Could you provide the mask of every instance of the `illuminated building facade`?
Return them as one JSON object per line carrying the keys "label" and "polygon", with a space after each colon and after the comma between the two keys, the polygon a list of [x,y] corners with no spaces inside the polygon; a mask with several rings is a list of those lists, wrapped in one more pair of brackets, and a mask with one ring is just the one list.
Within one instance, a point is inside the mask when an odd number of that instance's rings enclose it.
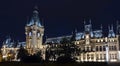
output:
{"label": "illuminated building facade", "polygon": [[44,30],[44,26],[41,25],[39,17],[39,13],[37,8],[36,6],[33,12],[33,15],[30,21],[29,20],[29,24],[28,22],[27,25],[25,27],[26,41],[26,48],[29,54],[32,55],[40,51],[41,51],[43,56],[42,56],[44,60],[45,58],[45,45],[43,45],[43,40]]}
{"label": "illuminated building facade", "polygon": [[[25,29],[26,38],[26,42],[18,42],[18,44],[17,44],[13,41],[12,43],[11,38],[7,38],[5,42],[4,41],[1,49],[2,54],[2,58],[6,61],[12,61],[18,61],[17,57],[18,51],[19,50],[21,45],[23,46],[21,47],[23,47],[28,51],[29,55],[33,55],[40,51],[43,59],[45,59],[45,52],[46,48],[45,50],[46,45],[43,45],[43,40],[44,30],[44,26],[41,25],[39,18],[38,14],[39,16],[39,13],[37,8],[36,6],[33,12],[33,15],[30,21],[28,21],[30,22],[26,24]],[[10,60],[9,59],[9,57],[11,57],[13,58],[10,58]]]}
{"label": "illuminated building facade", "polygon": [[[108,27],[109,30],[107,36],[105,36],[103,32],[103,29],[102,24],[99,30],[93,30],[92,28],[91,19],[89,24],[85,24],[85,21],[84,24],[84,31],[82,32],[76,32],[76,38],[75,36],[76,41],[74,41],[75,45],[78,47],[79,51],[80,52],[76,52],[74,55],[74,57],[78,58],[75,60],[78,62],[119,62],[120,60],[120,45],[119,47],[120,41],[119,43],[120,39],[120,31],[119,33],[120,29],[120,25],[118,23],[117,26],[116,33],[114,32],[113,25],[109,26]],[[52,44],[59,45],[61,40],[62,40],[62,36],[60,39],[60,37],[56,37],[54,38],[49,38],[46,40],[46,44]]]}
{"label": "illuminated building facade", "polygon": [[[84,31],[82,32],[76,32],[75,35],[76,35],[74,43],[78,48],[76,49],[79,49],[79,52],[74,53],[73,56],[77,58],[76,61],[79,62],[119,62],[120,60],[120,26],[118,23],[116,29],[116,34],[113,27],[113,25],[109,26],[108,27],[109,30],[107,35],[106,37],[103,33],[103,30],[102,25],[99,30],[93,30],[92,28],[91,19],[89,22],[91,23],[87,24],[84,21]],[[30,21],[29,20],[25,27],[26,41],[27,42],[18,42],[18,44],[14,43],[14,41],[12,42],[10,38],[6,39],[5,43],[4,41],[1,49],[2,55],[2,57],[4,60],[17,61],[17,56],[19,48],[20,50],[20,45],[21,45],[27,50],[30,55],[32,55],[40,51],[41,51],[42,58],[45,60],[46,58],[46,54],[45,52],[50,50],[47,48],[51,48],[51,50],[60,49],[57,47],[62,47],[62,44],[61,46],[60,42],[64,36],[52,38],[47,38],[44,46],[43,42],[44,28],[44,27],[41,23],[39,19],[39,13],[37,8],[35,8],[33,12],[33,15]],[[53,52],[53,55],[57,58],[60,56],[56,54],[56,56],[54,53],[56,52]],[[52,60],[53,57],[52,57],[48,60],[52,61],[56,61],[56,59],[55,59]],[[70,35],[65,37],[67,37],[67,39],[70,39],[72,35]]]}
{"label": "illuminated building facade", "polygon": [[17,58],[18,51],[20,48],[20,46],[23,46],[25,49],[26,43],[24,42],[18,42],[20,41],[16,42],[12,41],[10,37],[8,37],[3,43],[1,50],[2,56],[3,61],[19,61]]}

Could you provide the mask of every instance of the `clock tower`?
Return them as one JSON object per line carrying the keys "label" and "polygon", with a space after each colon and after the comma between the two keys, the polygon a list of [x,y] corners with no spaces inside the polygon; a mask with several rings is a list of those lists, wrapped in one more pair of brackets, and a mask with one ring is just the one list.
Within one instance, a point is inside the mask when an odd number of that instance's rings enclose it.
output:
{"label": "clock tower", "polygon": [[26,41],[26,48],[29,54],[33,55],[34,54],[39,51],[43,50],[44,46],[42,45],[43,43],[44,27],[43,24],[42,26],[40,20],[38,14],[39,16],[39,13],[37,7],[34,8],[36,9],[34,9],[32,17],[30,21],[29,20],[29,24],[28,22],[27,25],[25,27]]}

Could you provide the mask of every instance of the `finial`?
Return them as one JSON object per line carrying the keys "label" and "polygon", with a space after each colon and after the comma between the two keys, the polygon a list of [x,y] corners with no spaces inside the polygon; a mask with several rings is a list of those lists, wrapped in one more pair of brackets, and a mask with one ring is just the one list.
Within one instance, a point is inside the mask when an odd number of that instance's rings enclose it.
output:
{"label": "finial", "polygon": [[90,25],[91,23],[91,19],[89,19]]}
{"label": "finial", "polygon": [[108,29],[110,30],[110,25],[108,25]]}
{"label": "finial", "polygon": [[34,9],[38,10],[38,6],[36,4],[34,8]]}
{"label": "finial", "polygon": [[27,15],[27,24],[26,25],[30,24],[29,23],[29,17]]}
{"label": "finial", "polygon": [[111,30],[113,30],[113,24],[111,24]]}
{"label": "finial", "polygon": [[116,21],[118,26],[119,23],[119,20]]}
{"label": "finial", "polygon": [[102,31],[103,27],[101,23],[101,27],[100,27]]}
{"label": "finial", "polygon": [[42,17],[42,20],[41,25],[44,26],[44,19]]}
{"label": "finial", "polygon": [[74,34],[73,30],[72,33],[71,31],[72,35]]}
{"label": "finial", "polygon": [[37,4],[34,8],[34,9],[33,13],[38,14],[38,8]]}
{"label": "finial", "polygon": [[84,22],[84,26],[86,23],[85,18],[83,22]]}
{"label": "finial", "polygon": [[77,29],[75,29],[75,33],[77,33]]}

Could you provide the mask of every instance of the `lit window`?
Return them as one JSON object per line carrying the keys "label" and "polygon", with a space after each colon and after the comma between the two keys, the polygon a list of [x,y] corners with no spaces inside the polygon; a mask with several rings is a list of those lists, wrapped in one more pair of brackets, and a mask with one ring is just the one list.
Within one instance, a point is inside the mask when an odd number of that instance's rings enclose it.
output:
{"label": "lit window", "polygon": [[103,39],[101,39],[101,42],[103,42]]}
{"label": "lit window", "polygon": [[88,34],[87,36],[86,34],[86,38],[89,38]]}
{"label": "lit window", "polygon": [[100,42],[99,38],[97,41],[98,42]]}

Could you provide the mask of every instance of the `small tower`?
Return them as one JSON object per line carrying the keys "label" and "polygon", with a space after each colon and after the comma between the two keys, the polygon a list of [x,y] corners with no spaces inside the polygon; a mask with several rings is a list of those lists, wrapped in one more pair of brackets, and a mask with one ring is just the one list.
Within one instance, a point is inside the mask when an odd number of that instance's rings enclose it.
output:
{"label": "small tower", "polygon": [[109,37],[115,37],[114,28],[113,30],[113,25],[110,26],[112,27],[108,26],[109,31],[108,36]]}
{"label": "small tower", "polygon": [[43,44],[42,46],[43,42],[44,28],[44,26],[42,26],[40,21],[39,18],[38,14],[39,15],[38,9],[39,8],[35,7],[33,13],[31,20],[29,22],[25,27],[26,41],[26,48],[29,54],[33,55],[34,54],[38,51],[42,50],[43,48]]}

